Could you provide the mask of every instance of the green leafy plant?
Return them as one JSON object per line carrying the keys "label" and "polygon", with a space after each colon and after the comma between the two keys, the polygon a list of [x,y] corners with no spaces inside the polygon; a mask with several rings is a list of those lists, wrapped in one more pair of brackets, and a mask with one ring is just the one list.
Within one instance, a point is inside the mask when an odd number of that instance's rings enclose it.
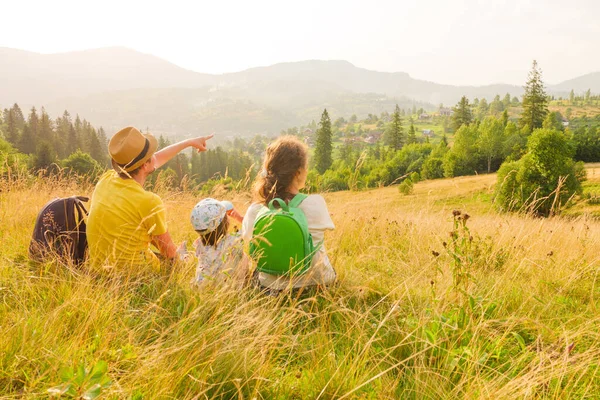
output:
{"label": "green leafy plant", "polygon": [[94,399],[101,395],[103,390],[112,385],[112,382],[107,374],[108,367],[106,361],[98,361],[90,370],[81,365],[75,368],[67,367],[61,369],[59,373],[62,384],[48,389],[48,393],[53,397],[62,397],[75,399],[90,400]]}

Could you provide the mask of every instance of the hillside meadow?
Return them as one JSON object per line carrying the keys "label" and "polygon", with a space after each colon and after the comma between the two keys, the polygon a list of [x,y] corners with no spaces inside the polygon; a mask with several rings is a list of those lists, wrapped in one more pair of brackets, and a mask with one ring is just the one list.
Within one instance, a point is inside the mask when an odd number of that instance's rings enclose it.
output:
{"label": "hillside meadow", "polygon": [[[52,197],[91,193],[93,186],[60,179],[1,182],[0,195],[0,397],[8,399],[71,398],[144,399],[575,399],[600,397],[600,291],[598,277],[600,262],[600,222],[594,218],[595,205],[580,203],[565,216],[546,219],[496,213],[493,203],[494,174],[417,183],[412,195],[401,195],[396,186],[366,191],[324,194],[337,229],[326,236],[326,244],[339,278],[333,287],[271,297],[250,288],[238,289],[227,283],[209,285],[198,291],[190,285],[195,266],[192,262],[150,273],[67,267],[52,263],[40,265],[27,261],[27,248],[37,211]],[[168,209],[169,228],[176,242],[196,239],[187,216],[201,195],[158,189]],[[244,210],[250,205],[250,194],[226,192],[217,188],[215,196],[227,198]],[[586,191],[600,186],[600,167],[589,166]]]}

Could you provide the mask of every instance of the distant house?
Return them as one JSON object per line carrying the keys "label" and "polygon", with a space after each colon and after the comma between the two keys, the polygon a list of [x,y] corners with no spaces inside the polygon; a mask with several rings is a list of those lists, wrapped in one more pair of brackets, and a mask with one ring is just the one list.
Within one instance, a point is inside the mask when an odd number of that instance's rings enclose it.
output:
{"label": "distant house", "polygon": [[430,129],[426,129],[422,130],[423,137],[424,136],[431,137],[434,135],[434,131]]}
{"label": "distant house", "polygon": [[569,121],[567,119],[563,118],[562,120],[562,124],[564,127],[568,127],[569,125]]}
{"label": "distant house", "polygon": [[364,140],[364,142],[371,144],[374,144],[381,140],[382,134],[384,134],[380,131],[373,131],[368,134],[368,135]]}
{"label": "distant house", "polygon": [[418,120],[426,120],[430,118],[430,115],[426,113],[421,113],[423,114],[420,114],[418,118],[420,119]]}
{"label": "distant house", "polygon": [[312,129],[308,128],[306,128],[303,133],[305,134],[303,135],[307,135],[310,136],[314,134],[312,133],[314,133]]}
{"label": "distant house", "polygon": [[451,108],[443,107],[441,109],[440,107],[439,114],[441,116],[452,116],[454,112]]}
{"label": "distant house", "polygon": [[362,138],[358,137],[344,137],[340,139],[342,140],[341,141],[347,144],[354,143],[361,141],[362,141]]}

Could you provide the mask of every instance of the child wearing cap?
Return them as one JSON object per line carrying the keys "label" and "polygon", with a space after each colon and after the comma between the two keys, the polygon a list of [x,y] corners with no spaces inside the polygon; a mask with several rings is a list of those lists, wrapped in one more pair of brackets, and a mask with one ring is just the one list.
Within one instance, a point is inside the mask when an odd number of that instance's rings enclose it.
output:
{"label": "child wearing cap", "polygon": [[230,276],[237,280],[243,281],[245,277],[245,264],[243,254],[243,246],[241,238],[237,233],[229,234],[229,216],[241,223],[243,218],[234,208],[231,202],[218,200],[210,198],[205,198],[195,205],[191,214],[191,222],[194,229],[201,236],[194,243],[198,260],[195,279],[195,283],[199,284],[208,278],[222,278]]}

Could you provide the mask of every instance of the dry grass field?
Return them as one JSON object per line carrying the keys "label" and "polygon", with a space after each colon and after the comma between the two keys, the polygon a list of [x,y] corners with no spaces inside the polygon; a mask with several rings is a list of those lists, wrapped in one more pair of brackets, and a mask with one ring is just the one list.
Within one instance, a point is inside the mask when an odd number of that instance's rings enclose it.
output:
{"label": "dry grass field", "polygon": [[[334,287],[272,297],[251,288],[239,290],[224,284],[195,289],[190,284],[195,267],[193,262],[151,274],[105,273],[56,265],[35,265],[26,260],[27,248],[37,210],[52,197],[91,193],[91,185],[79,186],[62,181],[5,184],[0,193],[0,397],[34,399],[61,395],[65,398],[168,399],[574,399],[600,398],[600,281],[600,223],[594,217],[594,205],[576,205],[568,216],[545,219],[496,213],[492,200],[494,174],[417,183],[412,195],[400,195],[396,186],[360,192],[342,192],[325,194],[337,230],[326,235],[326,244],[339,278]],[[198,194],[161,192],[168,211],[169,228],[176,241],[195,239],[187,216],[199,198]],[[250,195],[243,193],[222,193],[243,211],[250,203]],[[590,166],[588,189],[600,184],[600,167]]]}

